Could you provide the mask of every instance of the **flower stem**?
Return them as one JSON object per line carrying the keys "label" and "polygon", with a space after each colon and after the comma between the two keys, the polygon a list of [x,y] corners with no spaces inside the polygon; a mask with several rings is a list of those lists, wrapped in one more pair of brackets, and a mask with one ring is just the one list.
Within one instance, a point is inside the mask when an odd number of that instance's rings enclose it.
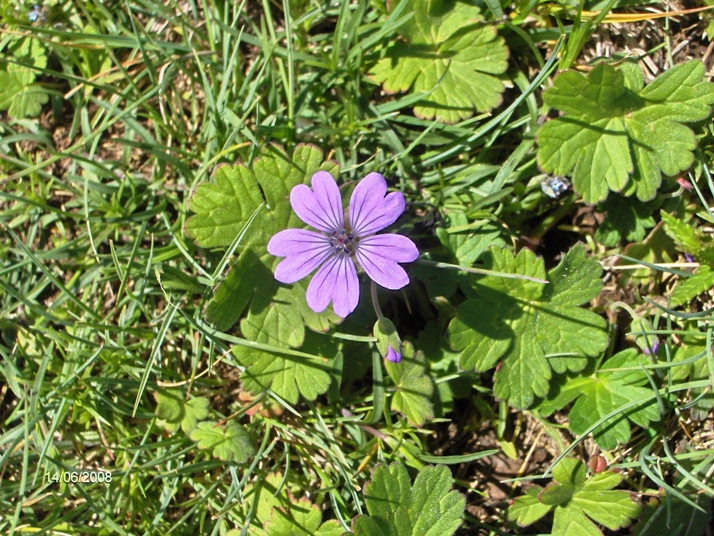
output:
{"label": "flower stem", "polygon": [[371,283],[371,296],[374,308],[377,315],[378,320],[382,320],[384,317],[380,308],[377,295],[377,285],[373,280]]}

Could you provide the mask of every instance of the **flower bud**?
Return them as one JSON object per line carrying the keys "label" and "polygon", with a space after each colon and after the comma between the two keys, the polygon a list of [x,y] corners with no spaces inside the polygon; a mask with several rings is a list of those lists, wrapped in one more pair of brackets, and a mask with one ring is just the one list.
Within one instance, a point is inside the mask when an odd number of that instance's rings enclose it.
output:
{"label": "flower bud", "polygon": [[399,363],[400,362],[402,358],[402,354],[400,352],[396,351],[391,347],[393,346],[389,346],[385,358],[387,360],[395,363]]}
{"label": "flower bud", "polygon": [[379,351],[382,356],[389,361],[396,363],[400,362],[402,358],[402,345],[401,340],[394,325],[389,319],[382,317],[375,323],[374,330],[374,335],[377,340],[376,344]]}

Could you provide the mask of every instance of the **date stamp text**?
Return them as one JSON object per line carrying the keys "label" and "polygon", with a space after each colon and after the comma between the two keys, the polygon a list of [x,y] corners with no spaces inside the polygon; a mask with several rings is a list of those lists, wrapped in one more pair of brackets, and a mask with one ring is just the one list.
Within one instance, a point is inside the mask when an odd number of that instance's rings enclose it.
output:
{"label": "date stamp text", "polygon": [[67,483],[89,484],[100,483],[111,483],[112,479],[112,473],[105,471],[81,470],[75,471],[65,471],[45,472],[44,478],[49,483],[53,482],[58,483],[62,482]]}

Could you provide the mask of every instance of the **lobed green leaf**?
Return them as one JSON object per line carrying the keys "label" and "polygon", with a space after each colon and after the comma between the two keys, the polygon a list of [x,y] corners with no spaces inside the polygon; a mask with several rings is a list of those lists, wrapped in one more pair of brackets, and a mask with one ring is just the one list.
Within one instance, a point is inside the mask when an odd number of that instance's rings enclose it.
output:
{"label": "lobed green leaf", "polygon": [[398,364],[385,360],[385,367],[389,375],[395,383],[396,389],[392,399],[392,409],[405,415],[411,424],[418,427],[434,417],[432,398],[434,390],[434,384],[427,370],[426,360],[422,352],[415,352],[411,344],[405,343],[403,347],[403,354],[402,359]]}
{"label": "lobed green leaf", "polygon": [[554,481],[545,488],[531,487],[526,490],[526,495],[516,499],[508,511],[508,519],[517,521],[522,525],[532,524],[552,510],[554,511],[552,535],[567,536],[574,534],[601,536],[602,532],[593,522],[601,524],[614,531],[627,526],[640,514],[640,507],[629,492],[613,490],[622,480],[621,474],[611,471],[605,471],[587,478],[587,473],[584,464],[578,460],[565,457],[553,470]]}
{"label": "lobed green leaf", "polygon": [[714,100],[714,84],[704,81],[704,64],[695,60],[676,66],[664,73],[647,87],[642,88],[641,73],[635,75],[632,66],[619,70],[601,62],[586,76],[571,71],[557,75],[551,88],[544,92],[543,98],[547,104],[566,113],[542,125],[538,135],[538,163],[545,173],[572,176],[574,188],[589,204],[604,200],[610,191],[623,192],[627,197],[634,194],[643,202],[654,198],[663,176],[674,176],[692,165],[696,141],[693,131],[683,124],[709,118]]}
{"label": "lobed green leaf", "polygon": [[38,85],[33,83],[35,79],[35,74],[31,69],[23,67],[16,67],[5,72],[0,71],[0,110],[8,110],[8,114],[13,118],[20,119],[27,117],[35,117],[40,113],[42,106],[48,102],[49,98],[45,89]]}
{"label": "lobed green leaf", "polygon": [[223,461],[234,461],[238,463],[245,463],[255,452],[253,442],[244,427],[232,421],[223,426],[211,421],[200,423],[190,434],[191,439],[197,442],[200,449],[205,450],[210,450],[213,456]]}
{"label": "lobed green leaf", "polygon": [[180,427],[187,435],[197,427],[199,421],[206,419],[209,414],[209,406],[210,402],[207,398],[199,397],[186,400],[184,395],[181,391],[174,389],[158,390],[156,396],[157,402],[156,415],[158,418],[158,424],[171,432],[176,432]]}
{"label": "lobed green leaf", "polygon": [[442,244],[461,266],[472,266],[490,246],[500,247],[506,245],[500,237],[501,232],[495,225],[487,221],[475,229],[470,228],[461,232],[453,232],[452,229],[470,227],[467,216],[462,212],[453,212],[449,214],[450,225],[449,229],[441,227],[436,229],[436,234]]}
{"label": "lobed green leaf", "polygon": [[309,400],[313,400],[328,390],[331,381],[329,373],[331,369],[327,359],[317,357],[311,358],[282,354],[279,348],[272,352],[237,345],[233,347],[232,352],[237,361],[246,368],[241,377],[241,382],[244,389],[255,394],[270,389],[290,403],[295,404],[300,394]]}
{"label": "lobed green leaf", "polygon": [[270,520],[265,523],[265,531],[271,536],[341,536],[344,531],[337,520],[332,520],[322,523],[322,513],[317,505],[312,504],[306,497],[290,503],[290,509],[274,508]]}
{"label": "lobed green leaf", "polygon": [[520,526],[527,526],[535,522],[545,516],[553,509],[552,505],[542,503],[539,499],[539,495],[541,488],[537,486],[529,486],[526,490],[525,495],[516,498],[508,509],[507,514],[507,518],[512,521],[516,521]]}
{"label": "lobed green leaf", "polygon": [[369,72],[371,79],[383,85],[386,92],[394,93],[411,89],[414,94],[425,94],[413,111],[419,117],[430,119],[434,118],[447,123],[453,123],[471,116],[475,110],[482,112],[489,111],[501,103],[504,86],[498,76],[507,70],[508,50],[494,28],[483,24],[479,8],[462,2],[450,1],[436,3],[425,0],[400,0],[409,4],[403,13],[413,17],[400,27],[399,31],[406,42],[396,41],[388,47],[385,54]]}
{"label": "lobed green leaf", "polygon": [[[628,349],[617,354],[603,363],[591,375],[574,377],[566,376],[559,377],[553,385],[547,399],[539,403],[538,407],[544,414],[548,414],[575,400],[575,403],[569,412],[570,428],[573,433],[580,434],[610,413],[633,402],[650,398],[651,390],[642,386],[647,384],[647,377],[642,368],[649,363],[648,358],[634,349]],[[628,420],[645,427],[660,418],[656,403],[652,401],[642,406],[631,408],[607,420],[593,431],[593,437],[601,448],[610,450],[616,447],[618,443],[626,443],[630,437],[630,425]]]}
{"label": "lobed green leaf", "polygon": [[[456,316],[449,325],[448,334],[451,347],[461,352],[460,365],[463,369],[489,370],[501,359],[501,365],[495,375],[495,393],[499,398],[506,399],[515,407],[529,407],[536,396],[543,397],[548,393],[552,372],[576,371],[584,368],[588,358],[599,354],[608,345],[604,319],[579,307],[597,295],[602,285],[599,276],[601,268],[595,259],[587,259],[583,247],[577,246],[566,254],[560,264],[548,274],[549,285],[521,279],[510,279],[488,276],[480,281],[473,289],[476,297],[468,300],[458,307]],[[500,272],[521,274],[542,279],[546,277],[542,259],[538,259],[530,250],[523,250],[516,256],[504,249],[492,249],[484,267]],[[547,359],[550,354],[558,354],[557,358]]]}
{"label": "lobed green leaf", "polygon": [[399,461],[387,466],[380,463],[373,472],[372,479],[365,487],[365,502],[370,516],[358,516],[353,520],[352,529],[354,534],[358,536],[417,534],[428,536],[447,536],[454,533],[461,524],[465,503],[464,497],[456,491],[450,491],[454,481],[449,470],[444,466],[427,466],[422,469],[412,485],[405,467]]}

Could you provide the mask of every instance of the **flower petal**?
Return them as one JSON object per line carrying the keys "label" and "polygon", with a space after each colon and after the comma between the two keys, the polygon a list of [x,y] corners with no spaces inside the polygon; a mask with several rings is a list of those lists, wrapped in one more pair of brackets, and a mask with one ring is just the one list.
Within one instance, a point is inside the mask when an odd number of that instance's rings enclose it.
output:
{"label": "flower petal", "polygon": [[293,188],[290,195],[290,201],[293,209],[301,220],[319,230],[330,234],[344,228],[344,213],[339,189],[333,177],[328,172],[320,171],[313,175],[311,183],[312,189],[303,184],[298,185]]}
{"label": "flower petal", "polygon": [[322,312],[332,300],[334,310],[337,315],[343,318],[350,314],[357,306],[359,299],[359,283],[353,259],[346,255],[337,255],[328,260],[317,272],[308,286],[306,297],[308,305],[316,312]]}
{"label": "flower petal", "polygon": [[396,263],[415,261],[419,254],[415,244],[407,237],[395,234],[384,234],[367,237],[360,240],[356,249],[356,256],[358,261],[370,278],[380,285],[388,289],[397,290],[409,284],[409,279],[404,269]]}
{"label": "flower petal", "polygon": [[332,255],[333,250],[330,246],[328,237],[321,233],[300,229],[288,229],[276,233],[269,242],[267,248],[269,253],[276,256],[286,256],[284,260],[279,263],[275,270],[275,278],[282,283],[293,283],[308,275]]}
{"label": "flower petal", "polygon": [[352,194],[349,206],[349,221],[353,234],[359,237],[367,236],[381,230],[390,225],[404,212],[405,206],[404,195],[400,192],[393,192],[385,196],[387,189],[387,185],[383,176],[378,173],[370,173],[357,184]]}
{"label": "flower petal", "polygon": [[385,359],[394,363],[398,363],[400,362],[402,358],[402,354],[393,349],[392,346],[389,346],[388,349]]}

